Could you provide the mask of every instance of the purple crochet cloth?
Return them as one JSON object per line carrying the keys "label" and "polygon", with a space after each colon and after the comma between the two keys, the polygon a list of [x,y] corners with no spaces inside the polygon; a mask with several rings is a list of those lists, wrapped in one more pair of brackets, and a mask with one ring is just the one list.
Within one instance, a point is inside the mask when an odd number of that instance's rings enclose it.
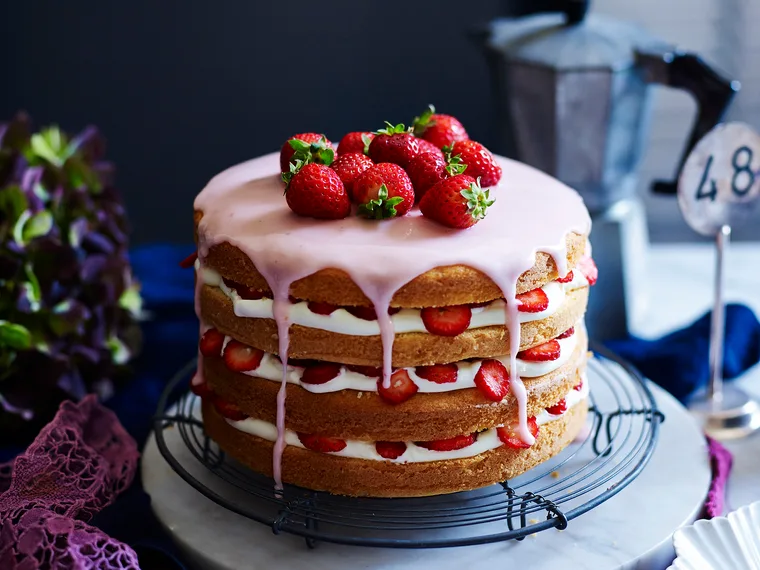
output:
{"label": "purple crochet cloth", "polygon": [[134,441],[127,433],[112,412],[98,404],[94,396],[88,396],[79,403],[64,402],[52,422],[44,428],[25,453],[16,458],[12,464],[0,466],[0,568],[11,570],[32,570],[44,568],[79,569],[99,568],[119,570],[139,568],[137,556],[131,548],[110,538],[98,529],[87,524],[93,515],[112,502],[133,481],[139,455]]}
{"label": "purple crochet cloth", "polygon": [[717,441],[708,437],[707,440],[712,473],[712,480],[709,489],[703,512],[704,518],[714,518],[722,515],[724,511],[724,507],[726,499],[726,489],[729,475],[732,465],[732,455],[724,446]]}

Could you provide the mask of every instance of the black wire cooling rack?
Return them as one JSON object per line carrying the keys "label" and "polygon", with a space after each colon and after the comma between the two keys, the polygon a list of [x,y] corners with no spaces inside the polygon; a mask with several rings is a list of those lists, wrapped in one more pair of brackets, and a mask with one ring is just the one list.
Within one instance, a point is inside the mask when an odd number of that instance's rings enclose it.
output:
{"label": "black wire cooling rack", "polygon": [[320,541],[353,545],[401,548],[427,548],[471,545],[523,538],[530,534],[551,528],[564,530],[570,521],[603,503],[633,481],[649,461],[657,440],[660,424],[664,419],[643,379],[635,369],[601,347],[594,347],[595,356],[588,362],[588,379],[591,389],[587,434],[554,458],[515,479],[475,491],[420,498],[383,499],[343,497],[286,485],[281,495],[274,494],[274,481],[253,472],[226,455],[205,435],[199,413],[198,398],[189,392],[167,410],[172,393],[190,379],[195,370],[195,362],[190,363],[171,380],[162,396],[154,421],[154,431],[159,451],[175,472],[198,491],[221,506],[240,515],[270,526],[275,534],[289,533],[303,537],[310,548]]}

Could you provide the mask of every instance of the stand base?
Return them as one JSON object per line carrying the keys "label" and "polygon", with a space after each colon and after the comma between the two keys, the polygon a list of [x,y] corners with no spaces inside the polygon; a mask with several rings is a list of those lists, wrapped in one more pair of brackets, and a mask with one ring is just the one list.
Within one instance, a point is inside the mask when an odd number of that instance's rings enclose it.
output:
{"label": "stand base", "polygon": [[743,438],[760,429],[760,404],[741,390],[732,386],[724,384],[722,388],[722,400],[714,402],[710,401],[705,390],[695,395],[689,405],[689,409],[708,435],[714,439],[723,440]]}

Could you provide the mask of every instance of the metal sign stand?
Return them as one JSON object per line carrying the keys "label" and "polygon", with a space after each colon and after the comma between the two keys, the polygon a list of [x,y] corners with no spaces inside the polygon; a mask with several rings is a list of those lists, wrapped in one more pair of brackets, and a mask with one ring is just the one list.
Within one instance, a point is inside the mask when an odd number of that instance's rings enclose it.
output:
{"label": "metal sign stand", "polygon": [[716,439],[728,439],[744,437],[760,428],[760,404],[740,389],[724,384],[722,375],[724,351],[725,311],[723,286],[724,280],[724,259],[731,235],[731,228],[750,214],[760,192],[760,169],[752,166],[754,155],[760,156],[760,137],[749,126],[739,123],[720,124],[697,144],[687,160],[679,180],[678,195],[679,206],[688,224],[700,234],[715,236],[716,252],[714,295],[709,347],[709,383],[706,389],[695,394],[688,408],[702,424],[705,432]]}

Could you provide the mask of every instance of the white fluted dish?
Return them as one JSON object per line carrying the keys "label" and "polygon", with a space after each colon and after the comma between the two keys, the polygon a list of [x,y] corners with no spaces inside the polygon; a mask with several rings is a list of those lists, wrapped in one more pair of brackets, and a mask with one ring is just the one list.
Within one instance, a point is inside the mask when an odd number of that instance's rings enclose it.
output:
{"label": "white fluted dish", "polygon": [[680,529],[674,533],[674,545],[677,557],[670,569],[677,570],[760,570],[760,500],[732,512],[725,517],[718,517],[711,520],[700,520],[689,526]]}

